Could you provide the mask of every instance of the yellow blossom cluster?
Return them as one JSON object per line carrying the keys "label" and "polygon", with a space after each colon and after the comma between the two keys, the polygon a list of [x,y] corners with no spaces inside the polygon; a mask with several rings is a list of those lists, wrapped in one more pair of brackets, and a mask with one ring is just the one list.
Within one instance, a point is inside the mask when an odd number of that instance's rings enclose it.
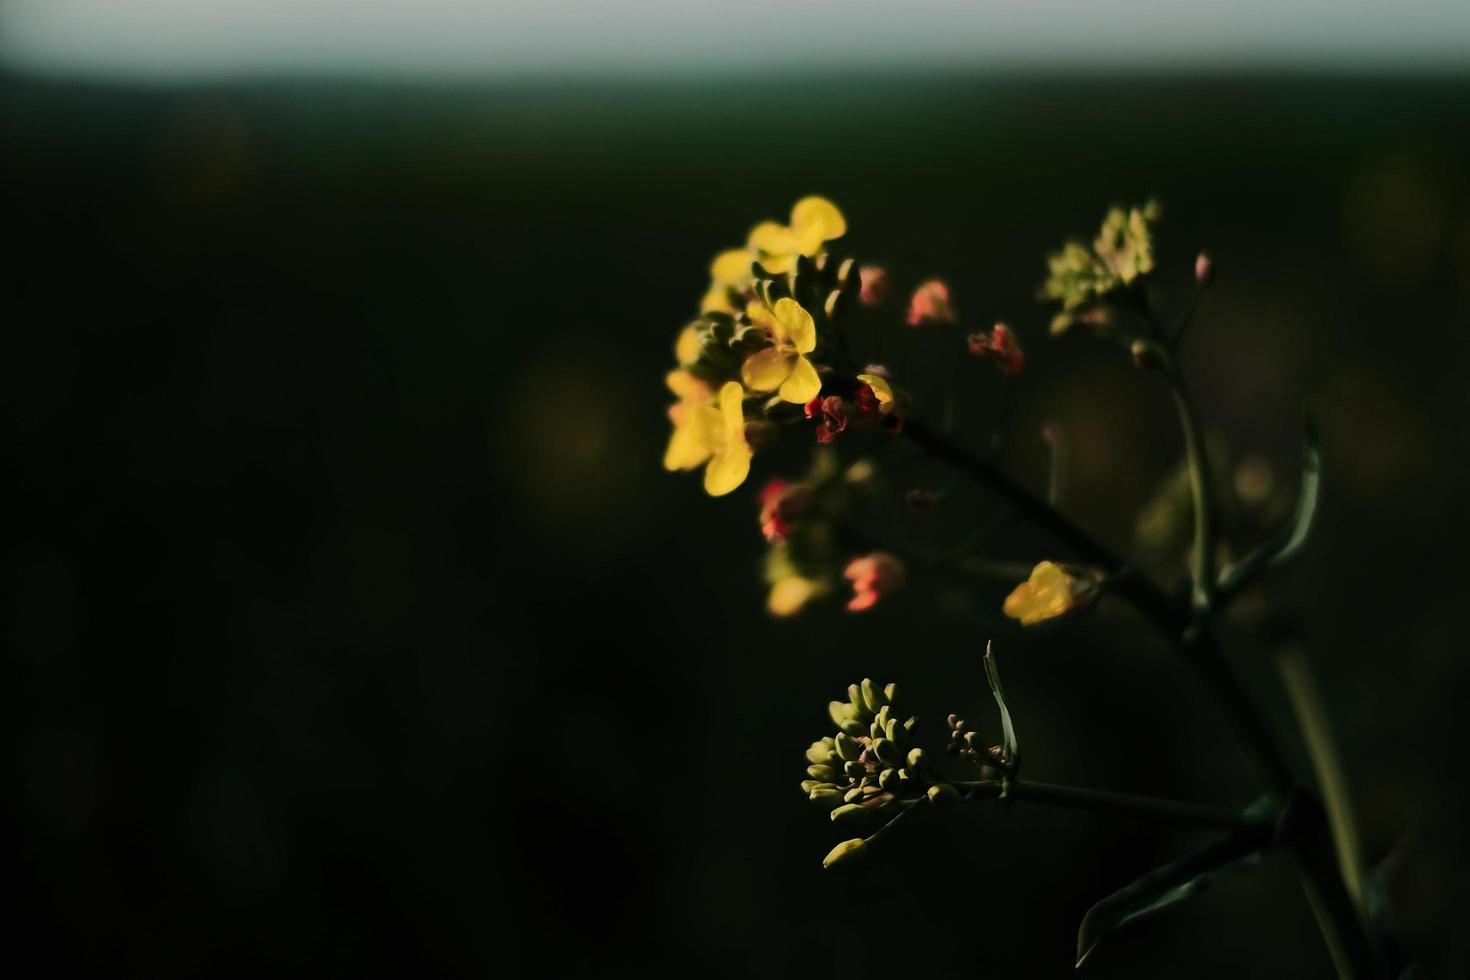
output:
{"label": "yellow blossom cluster", "polygon": [[745,482],[754,453],[746,434],[745,402],[762,396],[793,405],[805,405],[821,394],[822,380],[811,357],[821,344],[817,319],[792,295],[800,261],[824,255],[826,243],[846,233],[846,220],[832,201],[811,195],[794,204],[788,225],[766,220],[750,230],[745,247],[720,252],[710,265],[711,284],[700,305],[700,318],[683,329],[674,344],[678,367],[667,376],[668,387],[678,400],[668,410],[673,429],[664,458],[666,470],[688,470],[705,466],[704,487],[712,497],[729,493]]}

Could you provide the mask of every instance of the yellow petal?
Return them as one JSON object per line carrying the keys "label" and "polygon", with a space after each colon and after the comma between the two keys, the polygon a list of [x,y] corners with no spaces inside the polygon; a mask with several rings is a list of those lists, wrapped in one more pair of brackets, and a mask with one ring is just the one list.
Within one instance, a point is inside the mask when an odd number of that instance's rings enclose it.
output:
{"label": "yellow petal", "polygon": [[675,426],[662,463],[667,470],[684,470],[696,468],[710,458],[712,450],[711,436],[718,421],[718,414],[711,406],[675,406],[671,413]]}
{"label": "yellow petal", "polygon": [[781,398],[788,402],[800,405],[806,405],[819,394],[821,389],[821,380],[814,367],[806,357],[798,355],[792,364],[789,376],[782,385],[779,392]]}
{"label": "yellow petal", "polygon": [[886,414],[891,410],[894,399],[892,388],[888,380],[879,375],[873,374],[858,374],[857,380],[868,385],[873,392],[879,403],[879,409],[882,414]]}
{"label": "yellow petal", "polygon": [[689,372],[684,370],[670,371],[666,378],[666,383],[669,389],[683,401],[705,402],[712,398],[712,392],[707,384]]}
{"label": "yellow petal", "polygon": [[775,347],[768,347],[749,356],[742,366],[742,377],[746,386],[754,391],[762,392],[775,390],[783,384],[791,374],[797,356],[791,351]]}
{"label": "yellow petal", "polygon": [[746,315],[752,323],[769,331],[774,336],[779,336],[780,326],[775,316],[770,309],[757,302],[753,302],[746,310]]}
{"label": "yellow petal", "polygon": [[774,255],[788,255],[795,251],[796,237],[790,228],[773,221],[767,221],[759,224],[752,229],[748,237],[748,246],[759,252]]}
{"label": "yellow petal", "polygon": [[817,236],[818,243],[840,237],[846,233],[847,228],[844,216],[830,200],[820,196],[809,196],[800,200],[793,206],[791,218],[791,227],[804,237]]}
{"label": "yellow petal", "polygon": [[777,581],[770,590],[767,606],[770,613],[776,616],[783,617],[793,615],[801,610],[817,593],[817,583],[799,576],[793,576]]}
{"label": "yellow petal", "polygon": [[816,331],[813,317],[793,299],[784,297],[776,301],[774,312],[777,334],[782,339],[789,341],[800,354],[810,353],[816,347]]}
{"label": "yellow petal", "polygon": [[699,332],[696,326],[692,324],[683,329],[676,341],[675,349],[676,359],[680,365],[689,365],[698,360],[701,346]]}
{"label": "yellow petal", "polygon": [[738,382],[730,381],[722,386],[719,396],[719,409],[723,423],[723,429],[728,449],[737,445],[748,449],[744,436],[745,421],[743,408],[744,390]]}
{"label": "yellow petal", "polygon": [[742,484],[748,474],[753,453],[744,436],[745,423],[743,409],[744,392],[739,382],[727,382],[721,389],[719,400],[722,431],[716,441],[715,452],[705,472],[704,487],[710,496],[720,496],[730,492]]}
{"label": "yellow petal", "polygon": [[733,249],[720,252],[711,264],[710,271],[712,279],[718,284],[735,287],[741,286],[752,279],[751,265],[753,256],[748,249]]}
{"label": "yellow petal", "polygon": [[1008,596],[1003,605],[1003,613],[1018,620],[1024,625],[1029,625],[1065,614],[1077,604],[1079,596],[1078,581],[1053,562],[1043,561],[1034,568],[1027,582],[1022,583]]}
{"label": "yellow petal", "polygon": [[700,306],[701,313],[719,312],[734,313],[736,309],[730,300],[729,288],[722,283],[714,283],[702,299]]}
{"label": "yellow petal", "polygon": [[751,457],[751,452],[747,448],[742,452],[735,451],[715,454],[705,471],[704,487],[709,496],[722,496],[739,487],[748,475]]}
{"label": "yellow petal", "polygon": [[797,264],[798,252],[793,242],[793,249],[790,253],[770,254],[761,254],[761,265],[772,275],[783,275],[794,270]]}

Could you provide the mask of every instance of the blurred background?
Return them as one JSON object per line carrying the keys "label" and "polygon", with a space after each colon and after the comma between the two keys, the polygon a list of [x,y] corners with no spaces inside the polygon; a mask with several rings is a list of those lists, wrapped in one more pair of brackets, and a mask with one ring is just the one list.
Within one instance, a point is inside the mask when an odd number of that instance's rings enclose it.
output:
{"label": "blurred background", "polygon": [[[0,372],[5,758],[4,848],[14,961],[97,975],[895,976],[1062,976],[1072,973],[1076,925],[1090,904],[1202,839],[1123,819],[1021,806],[935,813],[852,874],[823,873],[819,859],[840,836],[799,794],[805,745],[830,731],[824,705],[860,676],[897,681],[938,749],[949,710],[994,726],[978,653],[994,637],[1032,775],[1045,780],[1239,805],[1255,790],[1205,692],[1148,631],[1107,605],[1078,625],[1024,634],[998,614],[1001,597],[923,579],[864,617],[831,602],[789,622],[765,616],[755,492],[769,475],[797,476],[801,449],[759,457],[750,483],[719,501],[662,466],[672,340],[705,291],[709,258],[808,192],[834,198],[852,227],[839,250],[888,264],[898,299],[874,316],[901,332],[903,291],[930,274],[951,282],[964,330],[1006,319],[1029,353],[1009,414],[1009,464],[1034,487],[1046,480],[1042,423],[1058,424],[1074,445],[1066,509],[1120,550],[1144,548],[1134,524],[1182,452],[1165,393],[1115,349],[1081,335],[1051,342],[1035,296],[1049,248],[1093,232],[1107,205],[1162,199],[1161,297],[1181,311],[1198,249],[1209,247],[1220,273],[1192,331],[1185,362],[1211,430],[1232,446],[1230,473],[1266,516],[1290,509],[1304,403],[1317,411],[1327,462],[1322,520],[1305,556],[1247,607],[1295,610],[1287,632],[1316,669],[1341,746],[1370,864],[1384,861],[1396,937],[1428,976],[1462,976],[1466,802],[1464,621],[1470,300],[1470,7],[1457,3],[1026,4],[565,4],[131,3],[13,0],[0,4],[0,198],[8,249]],[[1089,966],[1100,976],[1330,976],[1331,967],[1290,869],[1274,858],[1115,938]],[[891,485],[947,490],[933,524],[891,528],[935,540],[1002,512],[990,498],[920,466]],[[1228,652],[1284,732],[1291,727],[1267,639],[1244,617],[1225,635]],[[989,426],[999,378],[975,361],[954,368],[976,427]],[[1043,540],[1002,520],[992,539],[1004,558],[1053,558]]]}

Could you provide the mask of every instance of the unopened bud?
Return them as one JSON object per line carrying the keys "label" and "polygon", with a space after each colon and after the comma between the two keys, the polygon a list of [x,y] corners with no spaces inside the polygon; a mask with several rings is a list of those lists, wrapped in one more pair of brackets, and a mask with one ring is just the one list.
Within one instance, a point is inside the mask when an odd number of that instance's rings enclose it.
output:
{"label": "unopened bud", "polygon": [[927,793],[930,803],[937,806],[945,806],[960,801],[960,795],[953,785],[946,783],[940,783],[930,787]]}
{"label": "unopened bud", "polygon": [[874,752],[879,760],[888,766],[901,766],[903,762],[903,753],[895,742],[887,738],[880,738],[873,745]]}
{"label": "unopened bud", "polygon": [[882,267],[869,265],[860,267],[859,274],[861,283],[859,298],[862,303],[867,306],[875,306],[883,302],[888,292],[888,278],[887,271]]}
{"label": "unopened bud", "polygon": [[839,844],[831,850],[823,860],[824,869],[830,869],[842,864],[850,864],[862,858],[866,854],[867,844],[863,839],[850,839]]}
{"label": "unopened bud", "polygon": [[1214,281],[1214,269],[1212,260],[1207,252],[1201,251],[1196,259],[1194,268],[1195,280],[1200,287],[1206,287]]}
{"label": "unopened bud", "polygon": [[858,803],[848,803],[834,809],[829,816],[833,822],[841,822],[863,817],[867,813],[867,809]]}
{"label": "unopened bud", "polygon": [[944,325],[954,323],[956,316],[950,297],[950,292],[946,283],[936,278],[923,282],[911,297],[907,320],[909,326],[920,326],[926,324]]}
{"label": "unopened bud", "polygon": [[1141,340],[1135,340],[1129,348],[1136,367],[1142,370],[1162,370],[1166,363],[1164,355],[1160,348],[1155,344]]}
{"label": "unopened bud", "polygon": [[808,794],[811,801],[830,808],[834,808],[843,802],[844,794],[839,790],[829,784],[820,784]]}

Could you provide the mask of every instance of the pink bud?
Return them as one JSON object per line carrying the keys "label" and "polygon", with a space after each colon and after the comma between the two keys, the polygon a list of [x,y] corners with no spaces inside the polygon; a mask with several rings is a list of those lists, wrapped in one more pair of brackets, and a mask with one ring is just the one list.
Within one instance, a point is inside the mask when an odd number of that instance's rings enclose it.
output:
{"label": "pink bud", "polygon": [[925,324],[945,325],[955,322],[955,313],[951,302],[949,288],[943,280],[933,279],[924,282],[918,287],[911,298],[906,322],[911,326],[919,326]]}
{"label": "pink bud", "polygon": [[1203,287],[1213,282],[1214,272],[1212,258],[1203,250],[1196,259],[1194,271],[1197,284]]}
{"label": "pink bud", "polygon": [[853,559],[844,571],[844,577],[852,582],[855,594],[846,607],[851,611],[864,611],[876,604],[880,598],[901,588],[906,578],[906,568],[899,559],[885,552],[876,552]]}
{"label": "pink bud", "polygon": [[881,304],[886,298],[888,290],[888,276],[887,271],[884,267],[868,265],[859,268],[860,284],[859,300],[866,306],[875,306]]}
{"label": "pink bud", "polygon": [[997,323],[990,333],[978,332],[971,334],[967,341],[971,354],[982,357],[994,357],[998,368],[1004,373],[1010,375],[1019,374],[1024,366],[1025,360],[1024,353],[1014,333],[1004,323]]}

